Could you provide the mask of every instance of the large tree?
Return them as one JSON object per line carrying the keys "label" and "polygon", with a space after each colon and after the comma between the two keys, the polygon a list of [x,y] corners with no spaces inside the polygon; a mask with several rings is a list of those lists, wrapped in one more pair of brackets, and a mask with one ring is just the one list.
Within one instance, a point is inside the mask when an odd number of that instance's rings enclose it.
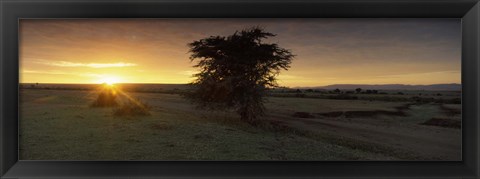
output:
{"label": "large tree", "polygon": [[217,109],[235,109],[240,116],[242,120],[255,125],[258,121],[258,116],[264,114],[264,106],[266,90],[277,86],[276,78],[282,69],[287,70],[294,56],[289,50],[280,47],[274,43],[265,43],[263,40],[277,35],[265,31],[257,26],[237,32],[229,36],[211,36],[207,38],[201,39],[188,44],[191,53],[190,60],[197,63],[193,66],[199,69],[199,73],[194,75],[195,79],[192,83],[194,91],[187,96],[200,108]]}

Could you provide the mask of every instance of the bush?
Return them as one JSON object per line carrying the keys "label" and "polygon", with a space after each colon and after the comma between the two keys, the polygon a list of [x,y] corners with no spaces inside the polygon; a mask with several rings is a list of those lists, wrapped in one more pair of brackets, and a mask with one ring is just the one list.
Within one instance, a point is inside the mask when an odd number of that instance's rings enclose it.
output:
{"label": "bush", "polygon": [[149,105],[145,104],[138,100],[134,101],[130,100],[129,101],[121,105],[117,108],[114,111],[114,115],[117,116],[145,116],[150,115],[150,112],[149,112],[151,108]]}
{"label": "bush", "polygon": [[91,105],[93,107],[107,107],[116,106],[117,104],[116,99],[117,95],[115,91],[112,89],[105,89],[99,94],[97,98]]}

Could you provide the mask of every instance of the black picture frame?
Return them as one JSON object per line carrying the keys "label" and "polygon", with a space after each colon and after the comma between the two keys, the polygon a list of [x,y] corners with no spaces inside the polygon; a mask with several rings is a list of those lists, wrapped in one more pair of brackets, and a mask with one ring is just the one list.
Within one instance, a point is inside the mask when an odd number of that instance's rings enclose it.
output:
{"label": "black picture frame", "polygon": [[[4,178],[27,178],[34,177],[43,178],[90,177],[146,177],[189,178],[193,177],[242,178],[254,177],[269,178],[297,178],[301,177],[320,178],[335,178],[339,177],[362,178],[392,177],[399,178],[476,178],[480,177],[479,105],[480,101],[479,89],[480,65],[479,53],[480,45],[480,5],[478,0],[319,0],[257,0],[178,0],[137,1],[131,0],[122,1],[88,0],[0,0],[1,37],[0,86],[0,176]],[[19,78],[18,69],[18,19],[23,18],[188,18],[194,18],[363,18],[462,18],[462,132],[463,136],[462,161],[436,162],[369,161],[347,162],[337,161],[320,162],[309,161],[304,162],[216,161],[18,161],[18,84]]]}

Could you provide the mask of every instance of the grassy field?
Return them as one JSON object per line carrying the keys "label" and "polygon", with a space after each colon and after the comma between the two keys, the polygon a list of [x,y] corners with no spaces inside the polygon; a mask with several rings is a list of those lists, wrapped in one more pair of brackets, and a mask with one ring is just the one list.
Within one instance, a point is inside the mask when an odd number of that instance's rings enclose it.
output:
{"label": "grassy field", "polygon": [[114,108],[93,108],[89,106],[98,94],[91,90],[22,89],[20,95],[20,160],[27,160],[461,160],[461,131],[458,125],[460,121],[460,104],[414,103],[406,101],[358,100],[343,100],[318,98],[268,97],[267,114],[263,117],[265,125],[254,127],[239,121],[237,115],[231,112],[212,112],[196,110],[190,103],[177,94],[129,92],[129,95],[151,106],[151,114],[146,116],[122,117],[113,115]]}

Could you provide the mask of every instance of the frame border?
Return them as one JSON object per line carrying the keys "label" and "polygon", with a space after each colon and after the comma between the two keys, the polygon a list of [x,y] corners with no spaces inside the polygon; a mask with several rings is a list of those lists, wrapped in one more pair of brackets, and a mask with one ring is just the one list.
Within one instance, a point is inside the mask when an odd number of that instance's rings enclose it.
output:
{"label": "frame border", "polygon": [[[46,177],[145,177],[186,178],[197,177],[244,178],[251,177],[274,178],[287,177],[336,178],[340,177],[363,178],[391,177],[402,178],[480,178],[479,104],[480,100],[480,60],[479,56],[480,42],[480,5],[478,0],[340,0],[302,0],[298,1],[288,0],[182,0],[178,1],[168,0],[143,0],[139,1],[129,0],[102,0],[98,1],[88,0],[0,0],[0,69],[0,177],[13,178]],[[18,19],[23,18],[175,18],[193,17],[200,18],[323,18],[371,18],[375,17],[388,18],[462,18],[462,127],[463,143],[462,152],[463,162],[444,162],[360,161],[296,162],[216,161],[18,161],[18,154],[18,38]]]}

